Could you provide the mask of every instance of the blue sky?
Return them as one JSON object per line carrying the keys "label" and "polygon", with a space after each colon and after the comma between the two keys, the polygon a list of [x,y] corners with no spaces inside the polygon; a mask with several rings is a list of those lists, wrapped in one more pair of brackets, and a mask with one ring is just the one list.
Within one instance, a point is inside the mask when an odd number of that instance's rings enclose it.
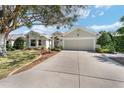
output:
{"label": "blue sky", "polygon": [[[75,24],[74,27],[78,26],[81,27],[85,27],[93,30],[97,32],[103,30],[110,31],[114,31],[121,27],[122,27],[122,22],[121,24],[120,19],[123,15],[124,17],[124,5],[117,5],[111,6],[113,5],[109,6],[111,5],[108,6],[98,5],[97,6],[93,5],[92,6],[88,6],[90,7],[86,10],[82,12],[83,11],[79,11],[80,14],[82,15],[76,23],[73,24]],[[50,34],[56,31],[60,31],[64,32],[70,30],[68,29],[60,28],[62,29],[58,30],[54,27],[47,27],[47,28],[41,25],[42,26],[34,26],[30,29],[35,30],[39,31],[37,32],[47,33],[45,34]],[[12,32],[12,33],[16,34],[25,33],[31,30],[26,27],[22,27],[18,29]]]}
{"label": "blue sky", "polygon": [[102,7],[98,6],[99,7],[92,6],[91,11],[91,12],[88,17],[78,21],[79,24],[84,26],[99,25],[107,25],[112,24],[120,20],[120,19],[124,14],[124,6],[121,6],[117,5],[115,6],[107,6],[109,7],[105,6],[100,6]]}

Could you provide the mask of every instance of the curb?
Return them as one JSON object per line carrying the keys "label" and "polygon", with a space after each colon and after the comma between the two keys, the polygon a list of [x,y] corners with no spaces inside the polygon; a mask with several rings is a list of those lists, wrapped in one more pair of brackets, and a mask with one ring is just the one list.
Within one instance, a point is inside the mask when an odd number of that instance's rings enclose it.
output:
{"label": "curb", "polygon": [[36,61],[42,57],[42,55],[41,55],[36,58],[30,63],[28,63],[23,66],[16,69],[7,75],[7,77],[13,75],[20,70],[31,64]]}

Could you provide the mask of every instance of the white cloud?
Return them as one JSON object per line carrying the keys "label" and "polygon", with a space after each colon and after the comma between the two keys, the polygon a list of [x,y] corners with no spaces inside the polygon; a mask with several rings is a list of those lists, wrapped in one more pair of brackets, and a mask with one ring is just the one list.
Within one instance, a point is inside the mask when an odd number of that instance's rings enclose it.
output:
{"label": "white cloud", "polygon": [[85,10],[81,9],[78,11],[78,15],[79,14],[81,18],[85,18],[89,16],[91,11],[92,10]]}
{"label": "white cloud", "polygon": [[94,18],[97,16],[93,14],[92,13],[91,17]]}
{"label": "white cloud", "polygon": [[102,11],[97,15],[101,16],[104,15],[104,12]]}
{"label": "white cloud", "polygon": [[30,29],[41,33],[48,34],[50,34],[58,30],[56,28],[55,26],[50,26],[46,27],[42,25],[36,25],[34,26]]}
{"label": "white cloud", "polygon": [[94,18],[98,16],[101,16],[105,14],[104,11],[99,11],[99,10],[95,12],[93,12],[95,13],[90,16],[93,18]]}
{"label": "white cloud", "polygon": [[96,5],[95,8],[101,8],[108,9],[112,7],[112,5]]}
{"label": "white cloud", "polygon": [[46,27],[42,25],[36,25],[34,26],[30,29],[44,34],[50,35],[55,32],[57,31],[62,32],[64,32],[68,30],[68,28],[61,27],[60,29],[57,29],[56,26],[50,26]]}
{"label": "white cloud", "polygon": [[89,26],[87,27],[96,31],[104,31],[102,30],[109,31],[115,31],[119,28],[123,26],[124,25],[120,22],[115,22],[115,23],[108,25],[97,25]]}

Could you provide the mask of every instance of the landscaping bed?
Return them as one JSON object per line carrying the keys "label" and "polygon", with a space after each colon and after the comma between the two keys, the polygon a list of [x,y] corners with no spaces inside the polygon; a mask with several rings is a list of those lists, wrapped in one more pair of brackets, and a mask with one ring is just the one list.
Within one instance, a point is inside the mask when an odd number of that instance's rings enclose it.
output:
{"label": "landscaping bed", "polygon": [[[16,70],[18,71],[13,74],[18,73],[20,73],[18,72],[24,71],[31,68],[36,65],[40,63],[46,59],[52,56],[53,55],[54,55],[58,52],[53,52],[45,54],[42,56],[37,60],[34,60],[39,57],[41,53],[40,52],[39,50],[18,50],[14,51],[9,51],[6,56],[0,56],[0,79],[7,77],[9,74]],[[22,68],[20,67],[24,67],[24,68],[17,70],[18,68]],[[26,64],[26,68],[25,66]],[[30,65],[27,65],[28,64]]]}
{"label": "landscaping bed", "polygon": [[20,72],[28,70],[40,63],[41,63],[45,60],[49,58],[58,53],[57,51],[52,51],[49,53],[47,53],[43,55],[37,59],[33,61],[29,64],[21,68],[16,71],[13,72],[12,75],[15,74],[20,73]]}

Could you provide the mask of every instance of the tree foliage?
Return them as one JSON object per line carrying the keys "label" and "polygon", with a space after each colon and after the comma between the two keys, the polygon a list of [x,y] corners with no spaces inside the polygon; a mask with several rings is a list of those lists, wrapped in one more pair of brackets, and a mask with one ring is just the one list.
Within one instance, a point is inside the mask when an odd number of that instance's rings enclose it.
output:
{"label": "tree foliage", "polygon": [[120,22],[124,22],[124,17],[123,15],[120,19]]}
{"label": "tree foliage", "polygon": [[[124,52],[124,27],[119,28],[116,32],[116,33],[120,35],[115,36],[117,35],[114,36],[114,41],[116,45],[115,48],[116,46],[116,51],[120,52]],[[123,16],[120,18],[120,22],[123,22],[124,24],[124,16]]]}
{"label": "tree foliage", "polygon": [[101,31],[101,36],[98,38],[97,43],[101,45],[102,47],[106,45],[107,45],[112,42],[112,37],[110,33],[103,31],[102,33]]}
{"label": "tree foliage", "polygon": [[111,34],[111,33],[105,31],[101,31],[100,34],[102,35],[98,38],[97,43],[98,44],[102,45],[101,46],[101,48],[100,49],[96,49],[100,52],[111,53],[115,52],[115,42],[112,35]]}
{"label": "tree foliage", "polygon": [[122,27],[120,28],[116,31],[118,34],[124,34],[124,27]]}
{"label": "tree foliage", "polygon": [[21,5],[9,5],[5,6],[2,6],[2,9],[0,11],[1,15],[0,13],[0,32],[2,33],[6,33],[6,32],[8,33],[13,30],[21,26],[26,25],[29,27],[31,27],[33,25],[46,25],[44,26],[52,25],[56,25],[58,27],[65,25],[68,26],[68,25],[72,25],[73,22],[77,21],[77,18],[80,16],[78,12],[76,12],[80,10],[78,9],[86,9],[86,6],[75,6],[71,5],[67,6],[51,5],[47,6],[44,5],[40,6],[39,5],[35,6],[31,5],[27,6]]}
{"label": "tree foliage", "polygon": [[124,52],[124,36],[116,36],[115,35],[114,40],[116,44],[116,51],[120,52]]}

